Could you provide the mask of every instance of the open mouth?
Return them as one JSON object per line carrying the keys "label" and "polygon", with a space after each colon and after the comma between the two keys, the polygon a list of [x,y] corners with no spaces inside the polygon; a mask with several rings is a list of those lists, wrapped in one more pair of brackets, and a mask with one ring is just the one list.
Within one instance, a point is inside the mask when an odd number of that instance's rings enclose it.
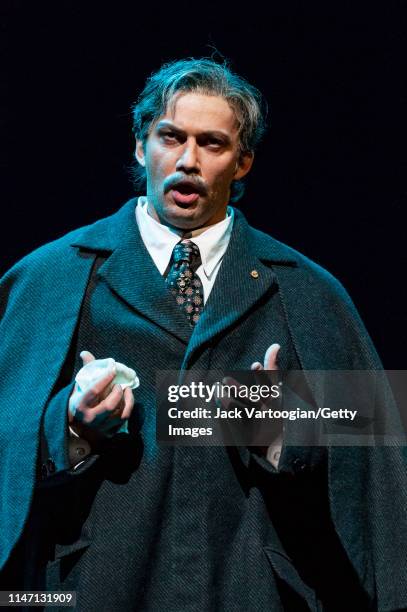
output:
{"label": "open mouth", "polygon": [[190,204],[194,202],[199,198],[200,194],[197,187],[190,183],[177,183],[172,189],[172,195],[177,204]]}

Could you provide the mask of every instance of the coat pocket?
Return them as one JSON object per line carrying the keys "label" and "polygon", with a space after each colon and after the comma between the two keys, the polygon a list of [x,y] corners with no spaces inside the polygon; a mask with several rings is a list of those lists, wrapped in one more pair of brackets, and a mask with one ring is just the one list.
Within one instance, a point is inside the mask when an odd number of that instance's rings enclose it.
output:
{"label": "coat pocket", "polygon": [[76,553],[78,553],[84,549],[85,549],[91,544],[91,540],[87,535],[83,535],[76,541],[72,543],[64,544],[56,544],[55,549],[55,561],[69,555]]}
{"label": "coat pocket", "polygon": [[68,590],[75,591],[77,588],[84,554],[90,545],[91,541],[87,534],[83,533],[80,538],[73,542],[61,544],[57,543],[55,546],[55,553],[54,560],[49,562],[46,569],[46,588],[51,591]]}
{"label": "coat pocket", "polygon": [[280,596],[285,609],[290,610],[296,610],[296,612],[320,612],[321,608],[316,597],[314,590],[309,587],[304,583],[290,558],[280,550],[276,550],[268,545],[262,548],[271,565],[272,569],[275,574]]}

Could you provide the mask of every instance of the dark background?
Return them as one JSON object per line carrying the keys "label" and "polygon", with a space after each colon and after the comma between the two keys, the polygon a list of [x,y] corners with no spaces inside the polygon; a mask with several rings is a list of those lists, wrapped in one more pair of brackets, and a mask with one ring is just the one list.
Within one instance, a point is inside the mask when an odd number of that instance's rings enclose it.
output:
{"label": "dark background", "polygon": [[232,61],[232,68],[262,89],[270,105],[269,130],[248,181],[246,195],[239,206],[254,225],[303,252],[335,274],[350,292],[369,330],[387,368],[406,369],[405,231],[402,217],[407,200],[406,149],[407,2],[368,3],[293,1],[239,4],[212,2],[140,3],[67,1],[35,2],[17,1],[1,3],[1,34],[5,64],[1,73],[2,126],[6,128],[2,141],[1,273],[30,250],[69,231],[113,212],[134,193],[128,175],[133,149],[129,109],[148,75],[164,61],[189,56],[212,55],[214,48]]}

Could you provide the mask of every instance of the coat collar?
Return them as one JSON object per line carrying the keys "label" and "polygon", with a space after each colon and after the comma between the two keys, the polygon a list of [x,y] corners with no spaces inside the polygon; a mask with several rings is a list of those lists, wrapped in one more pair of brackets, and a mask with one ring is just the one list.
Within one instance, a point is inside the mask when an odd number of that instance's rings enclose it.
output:
{"label": "coat collar", "polygon": [[185,356],[183,367],[187,368],[193,352],[200,346],[235,323],[265,295],[276,290],[277,278],[270,264],[292,266],[296,264],[295,252],[272,238],[250,227],[242,213],[235,209],[235,219],[231,239],[216,280],[198,325],[192,331],[183,315],[165,286],[165,282],[148,253],[139,233],[135,217],[136,198],[128,202],[115,214],[81,230],[70,244],[82,249],[110,254],[104,264],[99,268],[98,275],[106,281],[113,291],[144,316],[177,337],[188,346]]}

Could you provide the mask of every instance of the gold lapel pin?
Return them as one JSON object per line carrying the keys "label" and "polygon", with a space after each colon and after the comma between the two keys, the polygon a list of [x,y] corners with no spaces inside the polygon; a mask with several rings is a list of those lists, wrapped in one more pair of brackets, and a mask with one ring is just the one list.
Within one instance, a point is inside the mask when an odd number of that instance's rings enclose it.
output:
{"label": "gold lapel pin", "polygon": [[253,277],[251,278],[257,279],[259,276],[259,272],[256,270],[252,270],[250,273],[250,275]]}

